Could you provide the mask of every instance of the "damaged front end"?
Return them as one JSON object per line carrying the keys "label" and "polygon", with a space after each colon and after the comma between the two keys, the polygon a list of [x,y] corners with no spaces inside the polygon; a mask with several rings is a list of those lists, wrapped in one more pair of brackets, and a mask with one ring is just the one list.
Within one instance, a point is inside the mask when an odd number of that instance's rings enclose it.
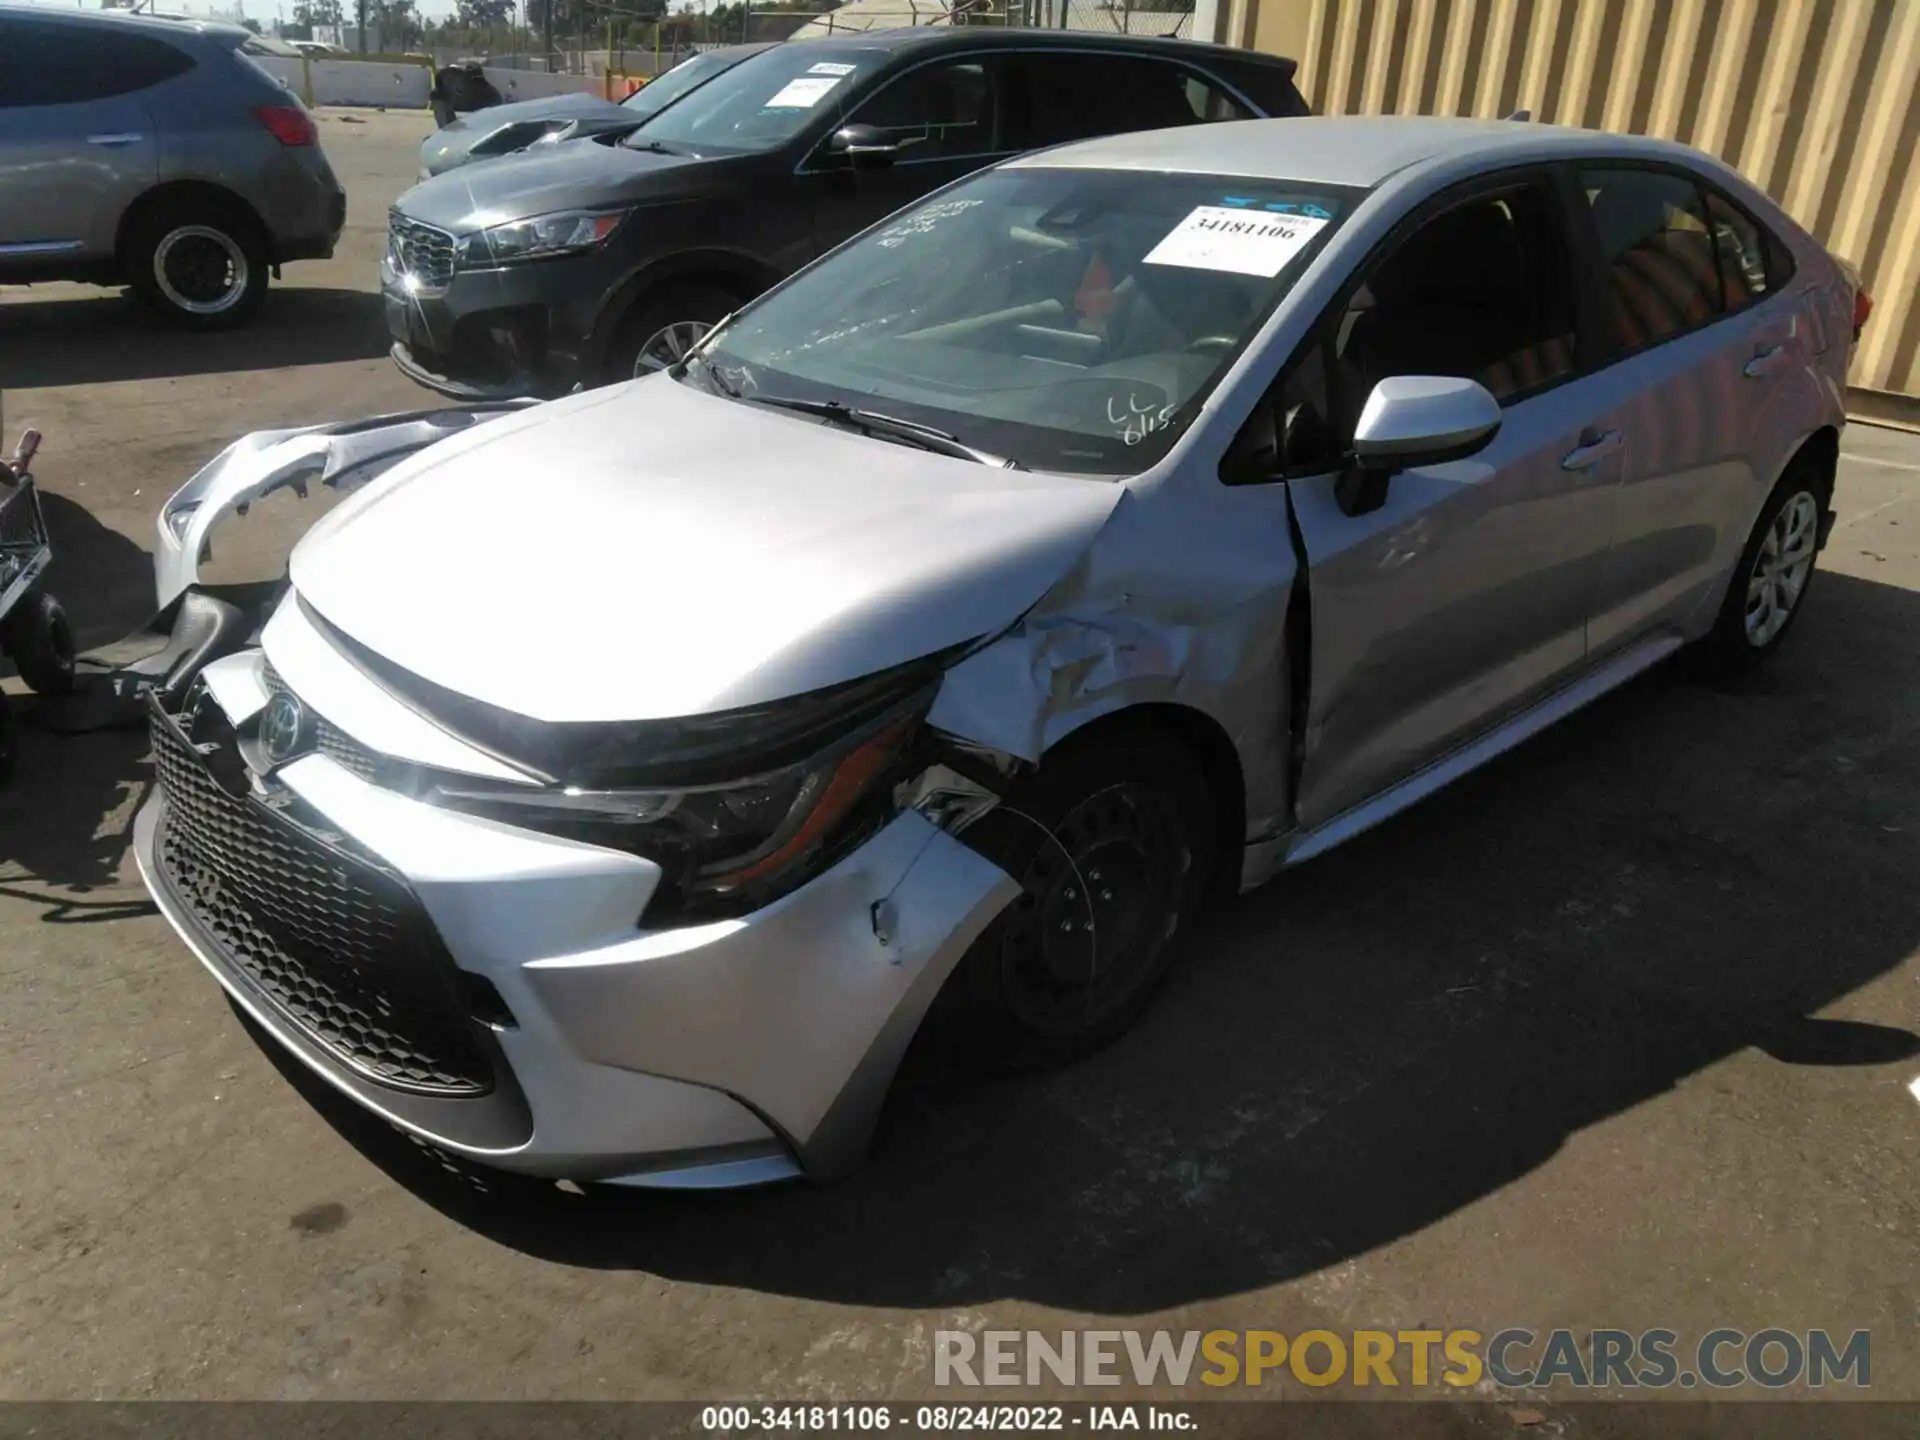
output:
{"label": "damaged front end", "polygon": [[156,609],[144,630],[167,639],[141,658],[99,675],[57,715],[46,718],[59,729],[82,730],[145,722],[144,696],[153,691],[172,707],[207,665],[246,646],[254,639],[284,587],[284,579],[239,586],[205,586],[200,573],[212,555],[212,532],[232,516],[245,516],[256,502],[284,491],[306,500],[315,485],[342,493],[358,488],[425,448],[535,406],[535,399],[518,399],[387,415],[360,420],[252,432],[233,442],[170,496],[157,516],[154,558]]}

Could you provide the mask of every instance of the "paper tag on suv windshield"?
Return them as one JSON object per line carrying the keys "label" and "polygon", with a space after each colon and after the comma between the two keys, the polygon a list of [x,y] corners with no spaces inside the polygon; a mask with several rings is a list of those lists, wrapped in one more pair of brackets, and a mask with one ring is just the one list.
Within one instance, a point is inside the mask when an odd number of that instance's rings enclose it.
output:
{"label": "paper tag on suv windshield", "polygon": [[856,68],[855,64],[845,63],[820,62],[810,66],[807,75],[827,75],[841,77],[851,74]]}
{"label": "paper tag on suv windshield", "polygon": [[1312,217],[1202,205],[1193,210],[1144,257],[1144,263],[1202,269],[1272,278],[1310,242],[1327,221]]}
{"label": "paper tag on suv windshield", "polygon": [[803,76],[790,81],[781,90],[765,103],[764,108],[810,108],[838,85],[841,78],[837,76],[825,77]]}

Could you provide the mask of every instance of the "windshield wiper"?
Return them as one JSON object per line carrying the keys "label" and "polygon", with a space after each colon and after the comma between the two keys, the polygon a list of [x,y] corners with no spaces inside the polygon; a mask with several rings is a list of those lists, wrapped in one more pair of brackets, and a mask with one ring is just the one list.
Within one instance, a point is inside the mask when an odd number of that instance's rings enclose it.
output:
{"label": "windshield wiper", "polygon": [[950,433],[912,421],[860,408],[849,407],[839,401],[820,401],[754,394],[745,397],[749,402],[814,416],[853,428],[873,436],[894,439],[934,452],[998,468],[1021,470],[1027,468],[1016,461],[966,444]]}
{"label": "windshield wiper", "polygon": [[682,156],[685,152],[669,147],[657,139],[641,138],[637,132],[628,135],[622,143],[625,147],[644,152],[676,156]]}

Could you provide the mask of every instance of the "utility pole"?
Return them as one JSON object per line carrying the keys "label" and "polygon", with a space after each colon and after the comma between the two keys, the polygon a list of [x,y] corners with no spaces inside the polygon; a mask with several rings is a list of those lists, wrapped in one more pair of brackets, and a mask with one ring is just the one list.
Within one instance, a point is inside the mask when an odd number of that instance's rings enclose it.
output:
{"label": "utility pole", "polygon": [[553,0],[543,0],[543,42],[546,66],[551,71],[554,48],[553,39]]}
{"label": "utility pole", "polygon": [[358,0],[357,12],[359,47],[360,53],[365,54],[368,50],[367,27],[367,0]]}

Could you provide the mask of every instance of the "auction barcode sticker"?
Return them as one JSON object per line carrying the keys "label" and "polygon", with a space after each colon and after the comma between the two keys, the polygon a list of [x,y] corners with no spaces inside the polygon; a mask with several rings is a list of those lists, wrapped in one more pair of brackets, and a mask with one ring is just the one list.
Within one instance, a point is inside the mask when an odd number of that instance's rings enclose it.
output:
{"label": "auction barcode sticker", "polygon": [[823,77],[803,76],[790,81],[776,94],[766,102],[763,108],[810,108],[841,83],[840,77]]}
{"label": "auction barcode sticker", "polygon": [[1202,269],[1273,278],[1328,222],[1315,217],[1202,205],[1193,210],[1144,257],[1144,263]]}

